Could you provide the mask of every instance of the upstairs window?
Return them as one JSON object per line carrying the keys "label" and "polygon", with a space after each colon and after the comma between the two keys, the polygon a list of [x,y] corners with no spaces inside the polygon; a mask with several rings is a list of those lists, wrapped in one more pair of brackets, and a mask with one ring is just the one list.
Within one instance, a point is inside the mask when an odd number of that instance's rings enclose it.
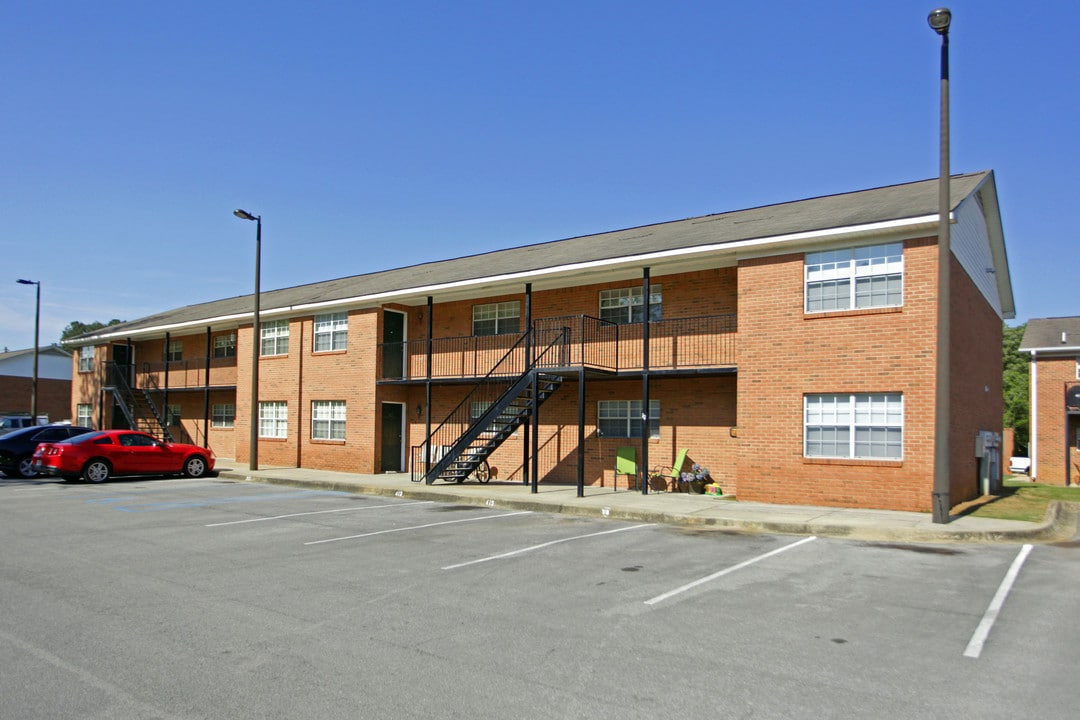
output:
{"label": "upstairs window", "polygon": [[166,352],[166,362],[171,362],[180,361],[182,358],[183,348],[183,344],[181,340],[171,340],[168,345]]}
{"label": "upstairs window", "polygon": [[[644,291],[642,286],[626,288],[604,290],[600,292],[600,319],[618,324],[642,323],[644,316]],[[662,289],[660,285],[650,285],[650,322],[660,321],[662,317]]]}
{"label": "upstairs window", "polygon": [[314,352],[342,351],[347,349],[348,316],[346,312],[334,313],[316,315],[314,319]]}
{"label": "upstairs window", "polygon": [[520,326],[520,301],[507,301],[498,303],[473,306],[473,335],[484,336],[518,333]]}
{"label": "upstairs window", "polygon": [[94,360],[94,356],[95,346],[82,346],[79,351],[79,372],[90,372],[93,370]]}
{"label": "upstairs window", "polygon": [[901,243],[807,253],[805,257],[805,310],[809,313],[842,310],[901,306],[903,302],[903,247]]}
{"label": "upstairs window", "polygon": [[289,322],[285,320],[263,322],[260,327],[261,337],[260,355],[264,356],[287,355],[289,351]]}
{"label": "upstairs window", "polygon": [[901,393],[891,394],[833,394],[807,395],[804,399],[804,453],[806,457],[848,458],[897,460],[903,457],[903,401]]}
{"label": "upstairs window", "polygon": [[231,333],[224,335],[214,336],[213,353],[213,358],[227,358],[236,357],[236,333]]}

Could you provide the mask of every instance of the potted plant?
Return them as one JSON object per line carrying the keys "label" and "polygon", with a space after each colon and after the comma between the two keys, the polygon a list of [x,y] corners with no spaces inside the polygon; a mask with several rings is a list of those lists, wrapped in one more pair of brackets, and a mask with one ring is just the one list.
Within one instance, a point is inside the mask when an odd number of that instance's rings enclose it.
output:
{"label": "potted plant", "polygon": [[710,470],[696,463],[693,464],[690,472],[682,472],[680,478],[680,485],[686,488],[686,492],[700,494],[704,494],[706,485],[711,482]]}

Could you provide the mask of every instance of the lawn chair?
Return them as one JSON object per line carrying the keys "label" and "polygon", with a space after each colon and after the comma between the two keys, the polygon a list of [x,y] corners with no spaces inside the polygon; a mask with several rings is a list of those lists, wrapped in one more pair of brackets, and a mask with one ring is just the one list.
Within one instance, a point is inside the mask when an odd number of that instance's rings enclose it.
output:
{"label": "lawn chair", "polygon": [[654,484],[653,489],[664,489],[673,492],[679,491],[679,481],[682,470],[687,458],[689,449],[681,449],[677,454],[673,465],[669,467],[661,466],[650,471],[650,481],[654,480],[665,483],[663,488],[657,488]]}
{"label": "lawn chair", "polygon": [[636,490],[637,478],[636,452],[634,447],[630,446],[624,446],[617,449],[614,479],[614,489],[617,491],[618,477],[625,474],[628,478],[628,490]]}

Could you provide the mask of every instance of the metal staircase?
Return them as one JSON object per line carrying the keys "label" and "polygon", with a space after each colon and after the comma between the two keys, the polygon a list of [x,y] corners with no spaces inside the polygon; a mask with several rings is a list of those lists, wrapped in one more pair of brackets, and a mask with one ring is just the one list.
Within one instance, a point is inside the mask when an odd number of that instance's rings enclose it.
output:
{"label": "metal staircase", "polygon": [[[540,333],[534,330],[525,333],[494,367],[431,434],[414,455],[422,467],[417,471],[415,464],[412,479],[432,484],[438,479],[459,483],[463,482],[508,438],[529,419],[534,409],[556,392],[562,383],[562,378],[549,370],[566,365],[569,332],[565,329]],[[551,338],[530,363],[525,361],[535,340],[546,335]]]}
{"label": "metal staircase", "polygon": [[140,430],[169,442],[174,442],[174,438],[168,427],[166,420],[152,398],[150,389],[133,389],[127,375],[130,366],[109,364],[109,382],[107,389],[111,390],[116,403],[132,429]]}

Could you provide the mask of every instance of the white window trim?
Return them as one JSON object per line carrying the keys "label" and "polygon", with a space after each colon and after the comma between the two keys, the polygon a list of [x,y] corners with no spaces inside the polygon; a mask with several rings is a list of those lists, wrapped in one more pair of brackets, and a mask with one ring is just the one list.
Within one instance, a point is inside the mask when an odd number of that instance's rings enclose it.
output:
{"label": "white window trim", "polygon": [[219,335],[214,337],[214,343],[212,353],[212,357],[217,359],[224,358],[235,357],[237,353],[236,350],[236,333],[228,333],[230,334]]}
{"label": "white window trim", "polygon": [[[634,324],[641,321],[634,319],[634,308],[644,308],[644,289],[643,285],[629,287],[601,290],[599,294],[599,318],[619,324]],[[650,284],[650,322],[656,322],[662,319],[662,284]],[[625,310],[624,317],[616,318],[610,316],[618,314],[620,310]]]}
{"label": "white window trim", "polygon": [[[267,357],[288,355],[288,351],[290,328],[288,320],[274,320],[260,324],[260,357]],[[268,342],[272,344],[272,352],[266,352]]]}
{"label": "white window trim", "polygon": [[220,403],[212,405],[211,416],[211,428],[223,429],[234,428],[235,424],[235,404],[231,403]]}
{"label": "white window trim", "polygon": [[95,352],[95,346],[84,346],[80,348],[79,355],[79,372],[92,372]]}
{"label": "white window trim", "polygon": [[[806,253],[804,257],[804,312],[810,314],[895,307],[903,307],[904,281],[904,262],[903,243],[896,243],[842,248],[826,251]],[[859,279],[900,275],[900,300],[896,303],[857,307],[857,289]],[[810,310],[810,287],[812,283],[848,282],[848,307]]]}
{"label": "white window trim", "polygon": [[[346,437],[346,401],[334,400],[336,401],[312,401],[311,426],[311,436],[312,440],[337,441],[344,441]],[[335,433],[336,429],[341,432]]]}
{"label": "white window trim", "polygon": [[[888,392],[890,393],[825,393],[803,395],[803,455],[807,458],[814,458],[888,462],[904,460],[904,434],[905,426],[904,397],[902,393]],[[834,455],[812,454],[808,453],[809,439],[808,429],[812,427],[844,427],[839,419],[832,423],[809,423],[811,399],[835,398],[847,398],[850,409],[846,422],[848,430],[848,455]],[[897,457],[864,456],[856,455],[857,435],[858,428],[900,429],[900,453]],[[890,398],[896,398],[898,402],[899,423],[891,423],[887,420],[883,423],[859,423],[857,413],[859,412],[858,403],[872,401],[873,398],[885,398],[887,404]],[[889,409],[887,405],[886,410],[887,417]]]}
{"label": "white window trim", "polygon": [[[336,352],[346,350],[348,342],[348,312],[338,312],[315,315],[314,320],[313,343],[313,352],[319,353],[324,352]],[[319,339],[329,337],[329,347],[319,350]]]}
{"label": "white window trim", "polygon": [[177,362],[183,359],[183,340],[171,340],[166,348],[165,362]]}
{"label": "white window trim", "polygon": [[[510,334],[519,332],[521,324],[520,301],[515,300],[473,306],[473,316],[472,321],[473,335],[495,335]],[[495,323],[495,333],[477,333],[477,322],[484,322],[490,323],[493,319]],[[505,330],[500,325],[508,324],[513,320],[513,327]]]}
{"label": "white window trim", "polygon": [[259,438],[288,439],[288,403],[283,401],[261,401],[259,405],[259,419],[258,434]]}
{"label": "white window trim", "polygon": [[[618,421],[624,424],[623,431],[603,435],[603,437],[632,439],[640,437],[640,432],[632,433],[632,426],[635,421],[640,422],[641,400],[602,400],[597,403],[597,422],[598,432],[602,432],[601,427],[604,420],[611,422]],[[649,399],[650,413],[649,422],[650,428],[649,439],[655,439],[660,437],[661,406],[659,399]]]}
{"label": "white window trim", "polygon": [[86,427],[92,427],[93,411],[93,406],[89,403],[77,403],[76,424],[77,426]]}

